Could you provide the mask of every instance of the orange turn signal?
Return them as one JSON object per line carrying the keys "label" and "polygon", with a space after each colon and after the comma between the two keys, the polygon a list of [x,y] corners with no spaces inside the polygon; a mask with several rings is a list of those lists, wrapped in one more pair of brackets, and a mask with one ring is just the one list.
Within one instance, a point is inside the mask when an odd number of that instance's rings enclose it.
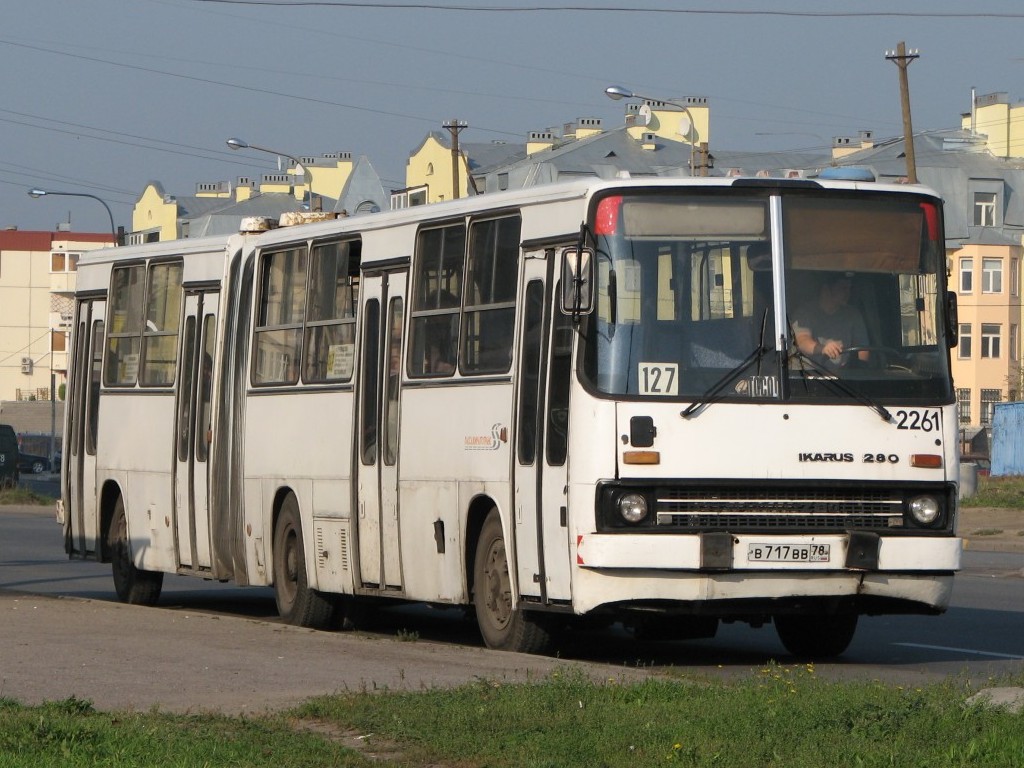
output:
{"label": "orange turn signal", "polygon": [[633,450],[631,451],[624,451],[623,456],[623,463],[633,465],[651,465],[660,464],[660,451],[647,451]]}
{"label": "orange turn signal", "polygon": [[942,456],[934,454],[913,454],[910,458],[910,465],[914,467],[927,468],[941,468],[943,464]]}

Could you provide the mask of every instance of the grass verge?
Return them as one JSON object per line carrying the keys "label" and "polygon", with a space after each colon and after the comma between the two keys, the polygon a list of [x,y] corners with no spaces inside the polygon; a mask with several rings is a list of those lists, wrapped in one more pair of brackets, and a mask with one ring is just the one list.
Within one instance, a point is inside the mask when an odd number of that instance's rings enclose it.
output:
{"label": "grass verge", "polygon": [[25,488],[18,487],[13,489],[4,489],[0,490],[0,506],[5,505],[53,505],[56,500],[52,497],[40,494]]}
{"label": "grass verge", "polygon": [[999,477],[983,476],[978,478],[977,492],[972,496],[962,500],[961,505],[968,508],[989,507],[1014,508],[1024,508],[1024,477],[1017,476],[1007,477]]}
{"label": "grass verge", "polygon": [[[908,688],[879,682],[831,682],[818,679],[813,666],[770,666],[734,682],[657,679],[627,684],[591,682],[580,673],[558,673],[536,684],[505,684],[482,680],[462,688],[404,693],[361,693],[319,698],[283,715],[246,718],[99,713],[79,699],[32,708],[0,701],[0,765],[7,766],[220,766],[365,765],[530,767],[687,765],[692,766],[904,766],[1024,766],[1024,714],[964,704],[973,691],[962,681]],[[1001,685],[1024,685],[1024,674]]]}

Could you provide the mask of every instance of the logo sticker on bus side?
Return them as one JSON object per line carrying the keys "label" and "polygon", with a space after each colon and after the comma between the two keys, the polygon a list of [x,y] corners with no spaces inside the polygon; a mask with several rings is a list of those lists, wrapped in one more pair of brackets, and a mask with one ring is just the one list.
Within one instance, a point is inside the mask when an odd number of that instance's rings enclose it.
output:
{"label": "logo sticker on bus side", "polygon": [[663,363],[639,362],[638,370],[639,393],[643,395],[664,396],[676,396],[678,392],[678,363]]}

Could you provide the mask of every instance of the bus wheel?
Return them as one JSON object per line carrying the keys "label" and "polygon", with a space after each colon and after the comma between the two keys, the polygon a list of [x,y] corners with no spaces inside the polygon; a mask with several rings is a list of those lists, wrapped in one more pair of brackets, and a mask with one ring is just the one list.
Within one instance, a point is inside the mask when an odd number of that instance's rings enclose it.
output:
{"label": "bus wheel", "polygon": [[858,615],[853,613],[829,615],[778,615],[773,618],[778,636],[787,650],[794,656],[810,658],[827,658],[839,656],[848,648],[856,630]]}
{"label": "bus wheel", "polygon": [[544,622],[519,608],[514,610],[513,605],[509,567],[499,512],[493,508],[488,515],[482,528],[474,559],[474,591],[473,598],[478,626],[486,646],[493,649],[530,653],[542,653],[550,646],[552,637]]}
{"label": "bus wheel", "polygon": [[152,606],[157,603],[162,589],[163,573],[139,569],[133,563],[127,529],[127,524],[123,500],[119,495],[116,501],[112,520],[107,539],[108,550],[111,556],[113,581],[118,598],[125,603],[139,605]]}
{"label": "bus wheel", "polygon": [[309,587],[305,563],[303,538],[299,518],[298,505],[294,495],[289,494],[284,501],[276,524],[273,551],[273,568],[275,599],[280,616],[288,623],[308,628],[325,629],[331,627],[337,602]]}

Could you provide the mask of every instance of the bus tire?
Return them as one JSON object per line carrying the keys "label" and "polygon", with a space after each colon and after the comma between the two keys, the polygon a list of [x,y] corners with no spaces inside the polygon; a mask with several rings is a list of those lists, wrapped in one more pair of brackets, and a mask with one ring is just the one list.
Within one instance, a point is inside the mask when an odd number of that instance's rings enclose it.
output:
{"label": "bus tire", "polygon": [[498,509],[491,509],[482,527],[474,558],[473,600],[478,626],[486,647],[493,649],[536,654],[545,652],[551,646],[552,636],[543,618],[513,607],[510,572]]}
{"label": "bus tire", "polygon": [[854,613],[845,613],[830,615],[815,614],[807,615],[778,615],[773,618],[778,636],[786,649],[794,656],[815,659],[831,658],[841,655],[848,647],[854,635],[858,620],[858,615]]}
{"label": "bus tire", "polygon": [[121,602],[137,605],[152,606],[157,603],[162,589],[163,573],[144,570],[135,566],[132,559],[130,542],[128,537],[126,515],[122,496],[118,495],[116,501],[107,540],[112,566],[112,573],[116,594]]}
{"label": "bus tire", "polygon": [[298,503],[293,494],[289,494],[284,500],[275,527],[273,551],[273,570],[275,599],[279,614],[287,623],[312,629],[326,629],[331,627],[334,619],[337,602],[310,587],[306,570],[303,536],[299,519]]}

